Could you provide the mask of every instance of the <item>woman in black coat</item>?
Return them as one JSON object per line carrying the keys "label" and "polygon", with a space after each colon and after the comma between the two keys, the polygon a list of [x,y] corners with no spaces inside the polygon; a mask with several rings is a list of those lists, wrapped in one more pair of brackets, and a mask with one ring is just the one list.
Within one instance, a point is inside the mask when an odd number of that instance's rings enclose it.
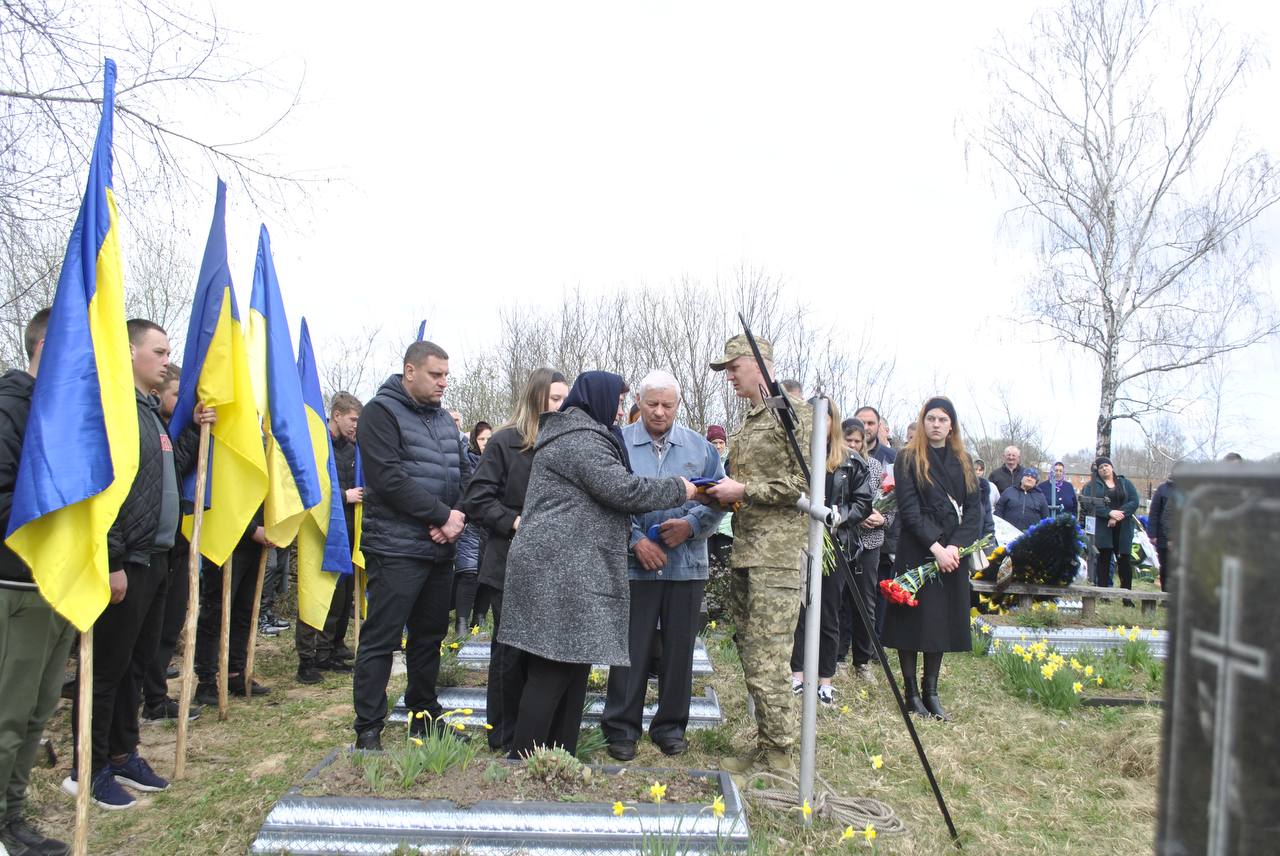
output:
{"label": "woman in black coat", "polygon": [[[492,434],[462,498],[461,506],[469,521],[479,524],[488,534],[479,567],[477,602],[486,603],[492,608],[495,638],[501,621],[506,562],[512,538],[519,526],[526,495],[540,418],[544,412],[558,411],[569,390],[565,376],[548,368],[540,368],[532,372],[522,391],[513,420]],[[491,645],[487,692],[488,745],[495,750],[509,748],[514,735],[516,710],[524,686],[525,668],[521,652],[494,641]]]}
{"label": "woman in black coat", "polygon": [[[914,436],[898,455],[894,467],[901,530],[893,571],[897,575],[935,560],[942,572],[940,579],[926,584],[917,595],[919,606],[889,604],[882,636],[883,645],[897,649],[903,677],[905,700],[911,713],[950,721],[938,697],[938,681],[943,652],[972,650],[969,632],[970,589],[968,572],[958,553],[981,537],[982,513],[977,481],[970,458],[965,450],[954,406],[947,397],[929,398],[920,412]],[[923,693],[916,686],[917,651],[924,652]]]}
{"label": "woman in black coat", "polygon": [[1094,465],[1095,477],[1082,491],[1083,496],[1104,499],[1103,505],[1096,512],[1096,529],[1095,542],[1098,552],[1096,576],[1098,587],[1108,587],[1112,585],[1111,563],[1114,554],[1122,588],[1132,589],[1132,546],[1135,530],[1134,517],[1139,506],[1138,492],[1129,479],[1116,473],[1109,457],[1097,457]]}

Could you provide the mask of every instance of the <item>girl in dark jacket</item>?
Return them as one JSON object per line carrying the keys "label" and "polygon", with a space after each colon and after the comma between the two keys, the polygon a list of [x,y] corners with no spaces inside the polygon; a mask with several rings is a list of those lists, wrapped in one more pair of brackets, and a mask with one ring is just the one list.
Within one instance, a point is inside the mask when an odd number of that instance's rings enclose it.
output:
{"label": "girl in dark jacket", "polygon": [[[982,515],[977,481],[970,458],[965,449],[954,405],[947,397],[929,398],[920,411],[914,435],[897,457],[894,468],[901,531],[893,570],[895,575],[935,560],[942,572],[940,579],[924,586],[917,595],[919,606],[889,604],[882,639],[884,646],[898,649],[906,703],[912,713],[950,721],[938,697],[938,680],[944,651],[971,651],[968,619],[970,606],[969,576],[959,556],[959,550],[980,539]],[[918,651],[924,651],[923,695],[917,687],[916,671]]]}
{"label": "girl in dark jacket", "polygon": [[[564,375],[549,368],[539,368],[532,372],[521,393],[513,419],[492,434],[462,499],[462,509],[469,519],[484,528],[487,538],[479,566],[477,599],[492,608],[495,638],[501,622],[506,563],[511,541],[520,524],[541,414],[559,409],[569,390]],[[509,748],[514,733],[516,706],[523,690],[525,678],[524,662],[520,652],[494,641],[491,645],[487,692],[488,745],[495,750]]]}
{"label": "girl in dark jacket", "polygon": [[1134,534],[1134,516],[1139,505],[1139,497],[1135,487],[1127,478],[1116,473],[1110,459],[1104,456],[1097,458],[1094,465],[1095,477],[1082,491],[1083,496],[1104,499],[1103,507],[1096,512],[1096,528],[1095,543],[1099,553],[1097,561],[1097,586],[1108,587],[1112,586],[1111,563],[1115,556],[1122,589],[1132,589],[1131,551]]}
{"label": "girl in dark jacket", "polygon": [[[481,556],[488,533],[476,522],[468,522],[458,540],[454,563],[453,599],[455,610],[456,634],[460,636],[465,634],[471,626],[479,624],[488,608],[487,599],[477,600],[478,573]],[[467,453],[474,474],[493,429],[489,423],[482,420],[475,423],[468,435]]]}

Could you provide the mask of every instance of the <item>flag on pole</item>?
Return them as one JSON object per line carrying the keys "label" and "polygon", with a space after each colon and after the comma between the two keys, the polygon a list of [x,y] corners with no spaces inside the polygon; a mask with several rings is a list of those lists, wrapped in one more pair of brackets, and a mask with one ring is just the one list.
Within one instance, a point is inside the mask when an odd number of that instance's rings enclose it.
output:
{"label": "flag on pole", "polygon": [[272,544],[285,545],[292,543],[308,509],[322,502],[320,483],[286,314],[271,252],[269,234],[264,224],[260,230],[249,316],[248,351],[257,406],[266,440],[267,491],[264,507],[264,525],[266,537]]}
{"label": "flag on pole", "polygon": [[425,339],[425,329],[426,321],[427,320],[423,319],[420,324],[417,334],[416,339],[417,341],[421,341]]}
{"label": "flag on pole", "polygon": [[[245,342],[228,264],[225,231],[225,184],[218,180],[214,214],[197,285],[187,337],[177,403],[168,430],[176,439],[192,420],[197,402],[217,410],[217,420],[211,431],[206,504],[199,547],[205,558],[219,566],[225,564],[265,499],[268,482],[265,457]],[[194,474],[184,481],[183,498],[194,503]],[[183,532],[191,539],[192,516],[183,518]]]}
{"label": "flag on pole", "polygon": [[308,326],[304,317],[301,324],[297,366],[320,483],[322,501],[311,508],[298,533],[298,586],[299,620],[316,629],[323,629],[339,574],[351,574],[353,569],[342,504],[342,495],[333,455],[332,441],[324,415],[325,410]]}
{"label": "flag on pole", "polygon": [[90,163],[86,190],[69,241],[54,298],[20,458],[6,541],[29,566],[42,596],[78,630],[87,631],[110,600],[109,567],[106,538],[137,473],[139,451],[138,415],[124,308],[123,265],[119,245],[118,217],[112,187],[112,153],[115,65],[109,58],[105,63],[103,108]]}
{"label": "flag on pole", "polygon": [[[363,571],[366,565],[361,543],[362,534],[363,502],[358,502],[355,507],[353,523],[354,529],[352,557],[352,564]],[[355,450],[355,462],[354,487],[363,489],[365,485],[363,473],[362,458],[358,444]]]}

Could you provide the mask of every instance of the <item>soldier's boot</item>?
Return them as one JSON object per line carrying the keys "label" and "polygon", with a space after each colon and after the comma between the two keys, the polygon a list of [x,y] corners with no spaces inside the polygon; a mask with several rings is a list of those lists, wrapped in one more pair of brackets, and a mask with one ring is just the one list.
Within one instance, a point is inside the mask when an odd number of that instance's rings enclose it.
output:
{"label": "soldier's boot", "polygon": [[773,749],[764,751],[761,761],[762,768],[771,773],[782,775],[794,776],[797,772],[796,767],[790,753]]}
{"label": "soldier's boot", "polygon": [[760,757],[759,750],[752,750],[742,755],[736,756],[725,756],[720,759],[720,768],[728,773],[740,775],[751,772],[755,767]]}
{"label": "soldier's boot", "polygon": [[912,674],[903,676],[904,700],[907,712],[926,718],[932,718],[932,714],[924,704],[920,696],[916,676]]}

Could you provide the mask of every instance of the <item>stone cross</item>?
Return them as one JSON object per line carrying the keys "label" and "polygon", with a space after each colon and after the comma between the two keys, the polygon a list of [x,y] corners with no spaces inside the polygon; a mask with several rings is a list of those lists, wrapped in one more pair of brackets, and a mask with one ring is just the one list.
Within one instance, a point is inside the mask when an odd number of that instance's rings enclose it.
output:
{"label": "stone cross", "polygon": [[1232,769],[1234,765],[1236,710],[1236,681],[1238,675],[1262,680],[1266,677],[1268,666],[1266,650],[1247,644],[1237,636],[1237,618],[1241,611],[1242,587],[1240,581],[1242,566],[1238,557],[1223,557],[1219,629],[1216,635],[1200,630],[1192,630],[1191,656],[1215,666],[1217,677],[1213,737],[1212,770],[1208,811],[1209,829],[1206,853],[1210,856],[1223,856],[1229,852],[1230,824],[1228,812]]}

